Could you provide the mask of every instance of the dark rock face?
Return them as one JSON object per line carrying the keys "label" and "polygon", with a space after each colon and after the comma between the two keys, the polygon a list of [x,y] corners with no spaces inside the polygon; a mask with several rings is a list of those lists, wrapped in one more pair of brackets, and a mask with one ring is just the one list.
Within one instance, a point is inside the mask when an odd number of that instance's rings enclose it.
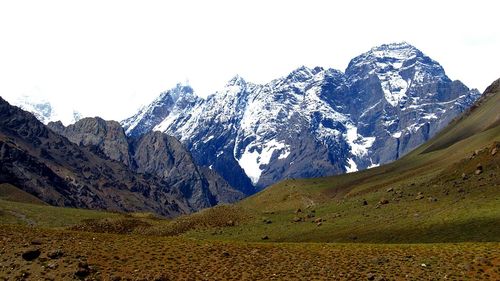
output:
{"label": "dark rock face", "polygon": [[[184,181],[183,185],[169,177],[175,173],[168,173],[169,178],[160,176],[164,171],[160,163],[144,164],[144,173],[137,173],[132,169],[136,165],[126,157],[114,159],[123,161],[115,161],[110,159],[124,151],[109,148],[117,141],[112,136],[119,138],[124,134],[118,128],[110,129],[110,125],[99,124],[100,120],[84,120],[80,127],[84,131],[92,128],[98,137],[88,137],[77,131],[78,125],[68,130],[72,137],[80,136],[79,145],[56,133],[52,130],[64,130],[57,124],[53,124],[51,131],[31,114],[9,104],[0,98],[0,182],[10,183],[36,196],[51,205],[123,211],[148,211],[167,216],[174,216],[191,212],[218,202],[209,192],[204,193],[197,190],[196,186]],[[86,140],[90,146],[84,146],[82,140]],[[186,190],[190,191],[191,197],[186,197]],[[185,151],[185,159],[189,160],[189,154]],[[189,167],[189,164],[183,164],[178,167]],[[206,185],[201,190],[210,190]],[[169,139],[169,144],[176,142]],[[105,133],[101,128],[106,128]]]}
{"label": "dark rock face", "polygon": [[94,118],[83,118],[74,124],[64,127],[61,122],[50,122],[47,126],[55,132],[64,136],[74,143],[85,146],[92,146],[103,153],[111,159],[121,162],[128,166],[129,166],[131,161],[129,155],[129,150],[127,138],[123,129],[119,123],[115,121],[106,121],[98,117]]}
{"label": "dark rock face", "polygon": [[[68,138],[73,143],[91,148],[95,152],[125,164],[133,171],[138,173],[155,175],[163,180],[174,189],[179,190],[188,201],[190,205],[198,209],[209,207],[221,203],[231,203],[243,198],[243,194],[232,189],[222,178],[218,177],[216,181],[212,182],[202,173],[194,162],[190,154],[177,139],[160,132],[149,132],[136,139],[128,139],[119,123],[114,121],[106,121],[100,118],[85,118],[65,128],[61,123],[48,123],[49,128]],[[212,189],[211,184],[215,184],[217,186]]]}
{"label": "dark rock face", "polygon": [[331,69],[300,67],[286,76],[263,85],[249,83],[236,75],[223,89],[205,99],[198,98],[188,86],[179,86],[161,95],[153,103],[122,123],[128,135],[137,136],[152,130],[162,131],[179,139],[192,154],[198,165],[211,167],[233,186],[246,194],[250,194],[272,183],[287,178],[326,176],[364,169],[396,160],[434,135],[454,118],[470,106],[480,95],[477,90],[470,90],[459,81],[451,81],[438,63],[407,43],[381,45],[353,59],[344,73]]}

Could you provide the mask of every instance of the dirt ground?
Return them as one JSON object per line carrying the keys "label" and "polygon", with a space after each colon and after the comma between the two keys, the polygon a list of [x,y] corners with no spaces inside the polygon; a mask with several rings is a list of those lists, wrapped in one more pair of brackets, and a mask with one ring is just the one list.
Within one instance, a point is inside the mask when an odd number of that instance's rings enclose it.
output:
{"label": "dirt ground", "polygon": [[131,235],[105,234],[1,225],[0,230],[0,280],[207,280],[500,280],[500,243],[434,244],[396,245],[298,243],[279,244],[275,243],[250,243],[205,241],[180,238]]}

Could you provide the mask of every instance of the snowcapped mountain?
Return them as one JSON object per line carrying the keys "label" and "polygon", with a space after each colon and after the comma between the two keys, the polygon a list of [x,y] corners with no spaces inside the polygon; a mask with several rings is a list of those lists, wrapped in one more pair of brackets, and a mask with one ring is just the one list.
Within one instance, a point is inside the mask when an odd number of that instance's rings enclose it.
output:
{"label": "snowcapped mountain", "polygon": [[378,46],[352,60],[344,72],[332,69],[300,67],[286,76],[262,85],[251,83],[236,75],[225,87],[204,99],[198,97],[188,85],[178,85],[173,89],[163,93],[153,102],[122,123],[128,135],[138,136],[153,130],[165,132],[178,138],[192,152],[197,164],[213,169],[223,176],[231,185],[248,194],[284,178],[315,177],[351,172],[375,166],[395,160],[431,137],[462,111],[469,107],[480,95],[477,90],[470,90],[459,81],[449,80],[441,66],[414,47],[406,43],[398,43]]}
{"label": "snowcapped mountain", "polygon": [[50,122],[61,121],[65,124],[71,124],[76,122],[82,118],[81,114],[75,110],[70,110],[58,108],[54,107],[49,101],[44,98],[38,96],[28,95],[24,95],[10,101],[13,105],[17,106],[22,109],[31,113],[42,123],[47,124]]}

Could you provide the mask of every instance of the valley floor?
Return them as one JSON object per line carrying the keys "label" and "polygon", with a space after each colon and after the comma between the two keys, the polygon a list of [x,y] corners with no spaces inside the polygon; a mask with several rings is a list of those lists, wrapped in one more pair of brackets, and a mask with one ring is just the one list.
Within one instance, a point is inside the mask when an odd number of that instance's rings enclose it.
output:
{"label": "valley floor", "polygon": [[[12,225],[0,225],[0,280],[71,280],[76,279],[99,280],[436,280],[440,279],[451,280],[500,280],[500,243],[410,244],[339,244],[317,243],[265,243],[223,242],[191,239],[179,237],[161,237],[137,235],[102,234]],[[38,249],[41,255],[28,262],[22,255]]]}

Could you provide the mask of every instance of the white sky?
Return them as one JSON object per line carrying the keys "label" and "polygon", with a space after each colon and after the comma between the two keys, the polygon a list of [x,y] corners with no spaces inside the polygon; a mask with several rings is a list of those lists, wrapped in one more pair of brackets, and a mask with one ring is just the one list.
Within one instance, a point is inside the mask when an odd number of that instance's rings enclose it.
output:
{"label": "white sky", "polygon": [[344,71],[350,59],[382,43],[407,41],[443,65],[451,79],[459,79],[467,85],[482,90],[500,76],[500,31],[498,17],[500,1],[491,0],[459,1],[380,1],[276,1],[236,1],[102,1],[21,1],[0,1],[0,95],[10,100],[23,95],[36,95],[45,97],[59,108],[76,108],[88,117],[98,115],[108,119],[120,120],[133,114],[137,107],[150,101],[162,92],[187,79],[199,94],[206,94],[220,88],[235,74],[241,75],[248,81],[263,83],[287,74],[301,65],[331,67]]}

